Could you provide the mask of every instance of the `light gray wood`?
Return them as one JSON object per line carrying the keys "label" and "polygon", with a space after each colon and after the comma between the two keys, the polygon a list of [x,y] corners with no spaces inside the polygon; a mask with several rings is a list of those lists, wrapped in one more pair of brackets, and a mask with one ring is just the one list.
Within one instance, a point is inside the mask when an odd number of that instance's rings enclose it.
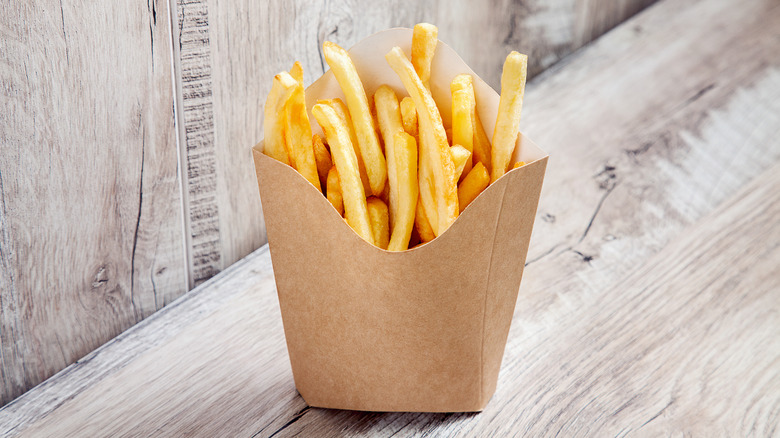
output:
{"label": "light gray wood", "polygon": [[[681,433],[708,435],[715,433],[772,435],[778,424],[774,412],[780,402],[780,341],[775,335],[780,322],[780,307],[775,294],[779,286],[780,228],[775,219],[780,212],[776,194],[780,187],[780,166],[775,166],[642,266],[583,306],[553,315],[555,321],[545,324],[516,320],[498,391],[482,414],[365,413],[307,408],[294,390],[281,334],[282,329],[270,274],[247,282],[248,264],[221,277],[241,280],[242,291],[221,308],[84,392],[23,432],[27,436],[131,436],[148,434],[214,436],[332,436],[433,434],[437,436],[460,436],[562,433],[569,436]],[[268,252],[251,255],[253,265],[268,260]]]}
{"label": "light gray wood", "polygon": [[309,84],[323,73],[326,65],[319,50],[326,39],[348,48],[368,35],[390,27],[410,27],[423,20],[439,26],[439,37],[456,49],[477,73],[497,89],[504,58],[512,48],[531,54],[529,69],[532,75],[551,65],[652,2],[648,0],[623,0],[619,2],[562,0],[548,1],[535,0],[523,2],[500,0],[478,5],[467,0],[426,2],[403,0],[361,2],[330,2],[317,0],[256,2],[250,1],[203,0],[208,6],[208,15],[214,111],[214,144],[217,177],[216,200],[219,222],[221,256],[220,265],[227,266],[266,242],[265,231],[249,149],[262,138],[262,108],[274,74],[291,67],[294,61],[301,60],[305,71],[305,83]]}
{"label": "light gray wood", "polygon": [[2,373],[0,404],[4,404],[186,292],[184,249],[181,233],[181,211],[174,126],[169,17],[166,1],[135,2],[131,1],[104,2],[87,6],[66,1],[6,2],[0,12],[0,90],[0,148],[0,326]]}
{"label": "light gray wood", "polygon": [[[70,366],[0,409],[0,436],[15,434],[59,407],[64,402],[122,369],[150,350],[166,343],[192,325],[200,321],[232,300],[236,295],[245,290],[247,284],[260,281],[271,284],[273,272],[266,245],[228,268],[208,281],[100,347]],[[269,296],[267,302],[262,303],[262,308],[273,308],[275,297]]]}
{"label": "light gray wood", "polygon": [[214,113],[212,91],[211,49],[207,1],[176,0],[177,27],[172,26],[172,35],[175,42],[173,49],[174,77],[177,95],[177,119],[182,168],[186,170],[182,183],[182,197],[184,205],[184,232],[186,241],[189,281],[190,288],[201,283],[222,269],[221,238],[219,218],[219,204],[217,200],[217,184],[216,151],[214,145]]}
{"label": "light gray wood", "polygon": [[1,405],[43,380],[263,244],[266,238],[248,148],[262,136],[260,110],[273,74],[300,58],[305,63],[307,83],[324,71],[319,48],[325,38],[347,46],[380,29],[429,21],[440,25],[442,39],[453,44],[483,76],[497,86],[502,56],[512,47],[532,52],[531,73],[541,70],[645,6],[650,0],[622,0],[616,3],[574,0],[503,2],[477,7],[466,1],[422,3],[405,0],[339,3],[308,0],[297,2],[227,2],[216,0],[121,2],[86,9],[70,2],[39,1],[8,5],[0,13],[0,45],[3,55],[0,76],[4,91],[0,165],[0,317],[2,362]]}
{"label": "light gray wood", "polygon": [[[482,414],[384,414],[308,409],[294,390],[267,254],[263,249],[198,289],[197,303],[234,291],[211,312],[192,317],[188,308],[189,295],[138,331],[131,349],[118,343],[101,348],[96,356],[124,358],[95,364],[86,386],[66,372],[0,410],[1,430],[40,436],[73,432],[103,435],[144,432],[208,435],[288,435],[321,436],[413,434],[456,435],[552,434],[589,436],[676,433],[770,436],[777,433],[777,410],[780,405],[780,345],[778,341],[780,233],[776,218],[780,212],[780,55],[780,8],[770,1],[748,1],[708,0],[686,3],[663,1],[616,29],[560,67],[536,79],[528,88],[522,129],[552,154],[537,222],[496,395]],[[156,339],[167,323],[182,329],[159,343],[142,338]],[[46,405],[52,397],[65,402]]]}

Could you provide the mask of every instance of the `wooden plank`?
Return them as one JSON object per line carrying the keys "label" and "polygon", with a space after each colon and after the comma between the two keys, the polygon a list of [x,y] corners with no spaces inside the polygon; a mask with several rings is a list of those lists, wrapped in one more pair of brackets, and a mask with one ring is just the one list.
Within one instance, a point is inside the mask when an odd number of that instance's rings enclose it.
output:
{"label": "wooden plank", "polygon": [[[708,421],[734,435],[745,435],[755,421],[757,433],[771,435],[776,401],[777,342],[766,338],[776,326],[777,252],[777,175],[780,86],[776,40],[780,10],[772,2],[743,1],[737,9],[728,1],[713,0],[684,4],[665,1],[620,27],[564,65],[534,81],[528,89],[524,129],[552,153],[532,248],[537,257],[526,270],[497,395],[480,415],[368,414],[308,409],[295,392],[289,371],[275,297],[268,277],[257,278],[224,306],[157,349],[129,351],[126,368],[111,367],[96,384],[66,394],[71,381],[53,379],[37,399],[56,392],[68,400],[35,427],[37,432],[78,410],[80,416],[96,410],[117,420],[120,429],[162,420],[187,432],[281,434],[373,433],[465,433],[562,430],[566,435],[600,435],[619,426],[656,428],[701,431]],[[140,374],[147,379],[124,395],[108,390],[124,381],[135,382]],[[746,370],[739,358],[756,356],[756,366]],[[181,396],[183,400],[162,405],[155,397]],[[733,195],[739,202],[730,202],[706,220],[701,220]],[[172,321],[185,316],[174,309],[163,318]],[[117,406],[112,397],[127,397],[128,402]],[[610,106],[622,96],[632,96],[619,106]],[[3,424],[17,423],[18,414],[7,417]],[[645,139],[658,139],[658,145],[643,146]],[[183,378],[178,372],[192,372],[196,379]],[[766,393],[750,393],[750,388],[767,388]],[[727,260],[734,271],[720,272]],[[12,405],[32,402],[25,395]],[[138,406],[147,396],[153,406]],[[725,384],[743,391],[722,390]],[[663,410],[674,394],[676,402]],[[191,361],[202,360],[200,370]]]}
{"label": "wooden plank", "polygon": [[[441,436],[505,435],[510,433],[584,435],[624,434],[632,431],[655,434],[683,431],[708,435],[717,430],[740,435],[752,432],[769,436],[778,424],[774,412],[780,402],[780,340],[775,334],[780,322],[780,306],[775,293],[780,284],[780,227],[775,219],[779,213],[780,164],[765,173],[714,213],[585,307],[555,315],[556,322],[543,329],[518,322],[522,331],[513,336],[499,389],[489,407],[482,414],[365,413],[307,408],[294,389],[281,334],[282,329],[270,275],[245,283],[243,291],[223,307],[107,379],[78,395],[24,432],[31,436],[79,435],[88,436],[145,435],[149,434],[214,436],[219,435],[287,436],[402,435],[429,433]],[[271,307],[274,318],[254,310]]]}
{"label": "wooden plank", "polygon": [[222,260],[217,185],[216,151],[214,141],[214,113],[212,91],[211,47],[210,40],[208,7],[206,0],[176,0],[177,27],[172,28],[173,39],[179,43],[174,46],[174,76],[177,91],[179,136],[182,168],[187,170],[182,182],[185,216],[184,227],[187,249],[189,287],[198,285],[218,272],[223,268]]}
{"label": "wooden plank", "polygon": [[0,11],[0,88],[4,97],[0,101],[0,267],[0,325],[2,373],[0,404],[4,404],[175,299],[185,291],[181,211],[174,125],[168,9],[165,1],[103,3],[86,8],[72,2],[39,0],[9,4]]}
{"label": "wooden plank", "polygon": [[428,21],[438,25],[440,38],[454,47],[473,69],[497,89],[504,57],[513,48],[531,53],[530,73],[537,73],[649,4],[651,0],[623,0],[619,2],[558,0],[552,1],[497,1],[490,7],[476,7],[469,1],[416,2],[408,0],[345,3],[310,0],[290,3],[282,1],[260,2],[246,0],[229,3],[213,0],[208,2],[211,50],[214,112],[214,134],[217,180],[217,200],[222,266],[227,266],[266,242],[265,231],[249,148],[262,138],[262,108],[274,74],[290,68],[296,59],[303,63],[307,85],[322,74],[326,65],[320,51],[323,41],[331,40],[348,48],[368,35],[387,28],[400,26],[411,27],[417,22]]}
{"label": "wooden plank", "polygon": [[[267,245],[232,265],[221,273],[126,331],[70,366],[0,409],[0,437],[16,434],[57,408],[64,402],[122,369],[150,350],[166,343],[192,325],[200,321],[232,300],[250,284],[256,281],[272,282],[272,271]],[[267,301],[262,304],[262,308],[273,308],[276,298],[268,294]]]}

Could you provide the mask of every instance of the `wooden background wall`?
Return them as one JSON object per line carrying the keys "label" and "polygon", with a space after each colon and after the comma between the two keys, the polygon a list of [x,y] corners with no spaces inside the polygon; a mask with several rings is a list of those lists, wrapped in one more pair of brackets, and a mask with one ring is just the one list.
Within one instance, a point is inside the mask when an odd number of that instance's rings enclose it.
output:
{"label": "wooden background wall", "polygon": [[512,48],[530,54],[531,72],[536,74],[647,6],[653,0],[495,0],[479,6],[466,0],[444,1],[381,0],[372,2],[212,0],[122,0],[84,4],[70,0],[34,0],[4,5],[0,10],[0,375],[0,405],[6,403],[265,243],[264,227],[249,148],[262,138],[261,109],[273,75],[301,60],[307,84],[322,73],[325,65],[319,49],[325,39],[347,47],[381,29],[427,21],[439,25],[439,37],[457,50],[476,72],[497,89],[504,55]]}

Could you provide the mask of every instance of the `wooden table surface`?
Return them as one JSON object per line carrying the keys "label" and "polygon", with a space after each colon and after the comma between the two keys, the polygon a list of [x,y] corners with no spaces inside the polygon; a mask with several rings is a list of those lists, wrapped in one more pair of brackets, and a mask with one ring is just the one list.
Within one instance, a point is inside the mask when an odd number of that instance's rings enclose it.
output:
{"label": "wooden table surface", "polygon": [[482,414],[365,413],[309,408],[295,390],[286,350],[268,249],[265,246],[0,410],[0,435],[59,436],[222,436],[487,435],[638,436],[667,434],[717,436],[780,436],[780,133],[780,3],[772,0],[706,0],[687,2],[663,0],[535,79],[528,87],[521,129],[550,153],[548,172],[496,393]]}

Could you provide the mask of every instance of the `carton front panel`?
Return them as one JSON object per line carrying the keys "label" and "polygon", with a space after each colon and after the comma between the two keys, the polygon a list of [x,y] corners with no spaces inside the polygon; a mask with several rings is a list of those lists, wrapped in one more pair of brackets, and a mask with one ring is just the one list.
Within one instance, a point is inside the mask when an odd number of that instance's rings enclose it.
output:
{"label": "carton front panel", "polygon": [[430,244],[405,253],[390,253],[367,244],[351,230],[320,193],[291,169],[264,156],[258,158],[258,175],[272,258],[289,351],[297,387],[306,400],[313,405],[366,410],[445,411],[472,410],[477,408],[481,394],[483,315],[494,233],[503,190],[487,193],[483,203],[496,207],[464,216],[447,232]]}

